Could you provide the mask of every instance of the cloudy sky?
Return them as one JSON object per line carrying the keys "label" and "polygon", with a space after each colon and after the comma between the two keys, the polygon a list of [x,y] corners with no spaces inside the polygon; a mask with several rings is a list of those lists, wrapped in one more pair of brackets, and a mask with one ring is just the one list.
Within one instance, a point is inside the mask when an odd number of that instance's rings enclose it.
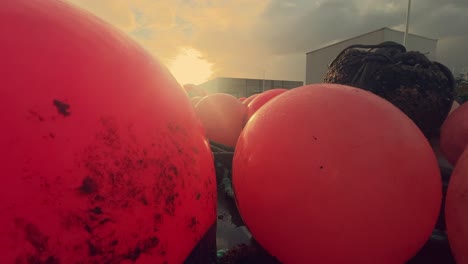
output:
{"label": "cloudy sky", "polygon": [[[219,76],[294,80],[304,81],[305,77],[305,53],[328,43],[368,32],[383,27],[389,27],[400,30],[404,29],[407,4],[408,0],[238,0],[67,0],[88,10],[124,31],[141,44],[171,70],[181,84],[190,83],[198,84],[208,79]],[[468,65],[468,0],[413,0],[410,25],[410,33],[439,39],[438,46],[438,60],[457,72]]]}

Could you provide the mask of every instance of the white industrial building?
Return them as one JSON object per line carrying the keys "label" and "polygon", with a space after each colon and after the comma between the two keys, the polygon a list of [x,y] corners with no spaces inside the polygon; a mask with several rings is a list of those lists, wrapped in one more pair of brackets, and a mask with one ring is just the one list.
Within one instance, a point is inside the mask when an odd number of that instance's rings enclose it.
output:
{"label": "white industrial building", "polygon": [[[397,31],[389,28],[382,28],[377,30],[332,44],[309,52],[306,55],[306,84],[319,83],[323,82],[325,75],[328,70],[328,66],[333,60],[342,50],[351,45],[358,44],[372,45],[381,43],[387,41],[391,41],[399,43],[403,43],[404,36],[404,32]],[[418,51],[425,54],[431,60],[435,60],[436,58],[437,39],[433,39],[421,36],[410,34],[408,34],[406,46],[407,50]]]}

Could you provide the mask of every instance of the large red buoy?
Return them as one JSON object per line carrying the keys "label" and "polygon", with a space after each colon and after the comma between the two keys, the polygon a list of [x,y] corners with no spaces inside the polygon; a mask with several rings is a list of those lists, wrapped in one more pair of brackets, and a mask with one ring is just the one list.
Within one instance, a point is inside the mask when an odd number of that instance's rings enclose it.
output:
{"label": "large red buoy", "polygon": [[212,156],[188,97],[169,72],[134,42],[94,16],[60,1],[1,0],[0,5],[0,73],[0,122],[2,126],[0,141],[0,263],[182,263],[216,218],[216,188]]}
{"label": "large red buoy", "polygon": [[447,192],[445,207],[445,216],[449,241],[451,249],[458,264],[468,264],[468,254],[467,250],[468,246],[468,146],[459,159],[450,178],[449,186]]}
{"label": "large red buoy", "polygon": [[256,240],[283,263],[334,263],[387,264],[404,263],[414,256],[430,236],[437,219],[441,202],[441,178],[436,158],[429,144],[422,133],[410,119],[393,105],[381,98],[364,90],[345,86],[317,84],[294,89],[283,94],[261,107],[244,128],[237,143],[233,164],[233,184],[240,213]]}

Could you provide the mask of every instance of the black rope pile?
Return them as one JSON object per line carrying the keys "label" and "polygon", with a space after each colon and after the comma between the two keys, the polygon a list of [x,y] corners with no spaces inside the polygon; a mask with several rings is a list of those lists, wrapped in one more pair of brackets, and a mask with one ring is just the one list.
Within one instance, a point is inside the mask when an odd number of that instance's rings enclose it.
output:
{"label": "black rope pile", "polygon": [[377,45],[353,45],[346,48],[333,60],[323,82],[348,85],[360,88],[381,96],[395,105],[413,120],[428,139],[438,135],[440,127],[447,116],[454,100],[455,88],[455,80],[449,69],[440,63],[430,61],[424,54],[414,51],[407,51],[403,45],[393,42],[384,42]]}

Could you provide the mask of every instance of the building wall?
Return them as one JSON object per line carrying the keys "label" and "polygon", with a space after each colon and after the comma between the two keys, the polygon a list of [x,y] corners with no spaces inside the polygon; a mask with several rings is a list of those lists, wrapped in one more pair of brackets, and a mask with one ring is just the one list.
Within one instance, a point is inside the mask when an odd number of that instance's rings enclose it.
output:
{"label": "building wall", "polygon": [[247,97],[257,93],[268,90],[276,88],[283,88],[290,89],[298,87],[303,85],[303,82],[299,81],[270,80],[254,79],[231,78],[220,77],[208,81],[198,86],[205,90],[208,94],[215,93],[227,93],[232,95],[238,98],[243,97]]}
{"label": "building wall", "polygon": [[[328,70],[329,63],[345,48],[354,44],[367,44],[369,45],[378,44],[385,41],[393,41],[399,43],[403,43],[404,33],[387,28],[382,29],[350,39],[313,51],[306,54],[306,84],[319,83],[323,82],[325,75]],[[436,60],[437,40],[409,34],[407,42],[407,50],[415,50],[426,54],[430,60]]]}
{"label": "building wall", "polygon": [[379,30],[360,36],[337,43],[311,52],[307,53],[306,62],[306,84],[318,83],[322,83],[326,73],[328,70],[328,66],[339,53],[345,48],[351,45],[358,44],[378,44],[384,41],[384,30]]}

